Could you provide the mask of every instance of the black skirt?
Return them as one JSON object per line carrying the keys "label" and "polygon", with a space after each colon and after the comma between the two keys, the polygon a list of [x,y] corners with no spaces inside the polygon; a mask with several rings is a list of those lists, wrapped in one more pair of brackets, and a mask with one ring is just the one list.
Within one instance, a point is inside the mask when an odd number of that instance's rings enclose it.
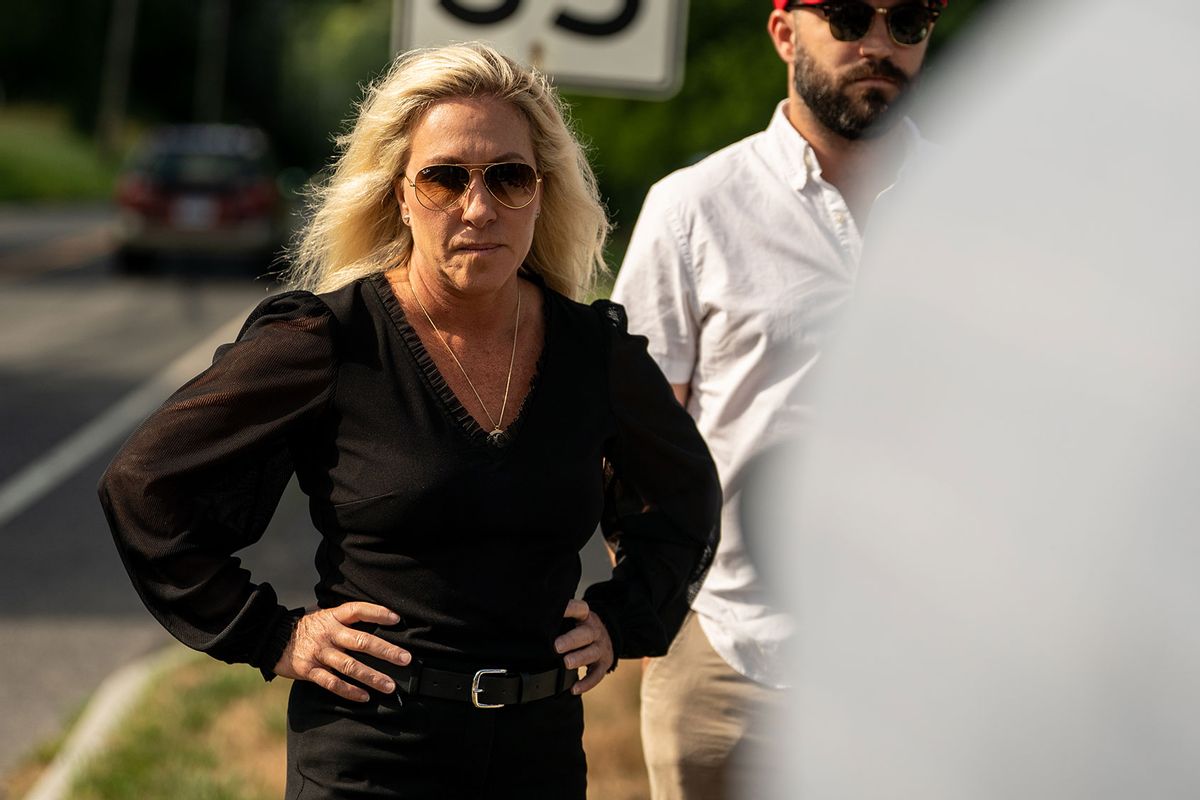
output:
{"label": "black skirt", "polygon": [[288,749],[287,800],[402,798],[406,800],[464,800],[516,798],[523,800],[585,800],[587,766],[582,746],[583,716],[582,700],[568,691],[546,699],[495,709],[478,709],[469,703],[405,694],[384,695],[372,691],[372,700],[361,704],[345,700],[310,682],[298,681],[292,687],[288,710]]}

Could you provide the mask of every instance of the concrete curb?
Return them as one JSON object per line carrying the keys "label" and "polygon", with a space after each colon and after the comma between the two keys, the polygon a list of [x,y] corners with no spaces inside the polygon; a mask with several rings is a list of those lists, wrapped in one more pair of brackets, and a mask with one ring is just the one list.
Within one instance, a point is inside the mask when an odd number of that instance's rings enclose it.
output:
{"label": "concrete curb", "polygon": [[121,725],[149,682],[162,673],[183,663],[192,655],[192,651],[174,644],[162,651],[149,655],[123,667],[105,679],[88,703],[82,716],[69,735],[62,748],[31,790],[25,796],[24,800],[68,800],[74,782],[84,768],[109,742],[114,731]]}

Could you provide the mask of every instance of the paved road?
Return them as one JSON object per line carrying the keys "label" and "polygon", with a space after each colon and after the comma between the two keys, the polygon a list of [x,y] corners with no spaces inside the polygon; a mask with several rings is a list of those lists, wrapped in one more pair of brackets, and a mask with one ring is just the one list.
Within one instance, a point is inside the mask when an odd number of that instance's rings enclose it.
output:
{"label": "paved road", "polygon": [[[0,208],[0,494],[5,494],[31,467],[195,345],[251,305],[268,290],[248,279],[195,280],[178,269],[155,279],[129,279],[112,273],[107,233],[112,213],[103,208],[33,209]],[[141,606],[121,568],[95,499],[95,480],[128,430],[110,428],[107,443],[83,452],[40,498],[20,503],[15,514],[0,514],[0,723],[0,771],[8,769],[28,748],[53,735],[107,675],[120,665],[166,643],[166,639]],[[311,534],[301,522],[302,505],[293,498],[282,508],[278,526],[286,532],[253,556],[266,565],[285,561],[282,573],[293,595],[312,583],[302,559],[285,557],[288,541]]]}
{"label": "paved road", "polygon": [[[174,364],[171,388],[206,365],[223,326],[237,325],[251,306],[272,289],[264,283],[233,275],[197,277],[203,264],[175,264],[158,276],[133,279],[113,272],[104,229],[112,219],[103,209],[26,211],[0,207],[0,544],[0,774],[32,747],[55,734],[103,679],[117,667],[169,641],[140,604],[116,556],[95,496],[96,479],[131,428],[113,422],[113,409],[138,392],[155,391],[154,379]],[[269,576],[289,605],[309,603],[316,570],[310,565],[317,540],[308,519],[305,498],[291,486],[262,542],[246,551],[243,559],[256,574]],[[602,576],[607,566],[601,545],[595,540],[585,553],[585,584]],[[45,466],[50,459],[60,467],[38,493],[22,495],[34,465]],[[3,510],[14,496],[26,496],[13,514]]]}

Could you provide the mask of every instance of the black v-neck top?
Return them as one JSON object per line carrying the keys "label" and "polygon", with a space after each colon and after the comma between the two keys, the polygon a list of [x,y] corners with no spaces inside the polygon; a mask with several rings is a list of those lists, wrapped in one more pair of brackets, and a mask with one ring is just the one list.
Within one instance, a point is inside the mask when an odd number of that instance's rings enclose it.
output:
{"label": "black v-neck top", "polygon": [[253,312],[236,341],[219,349],[211,367],[181,388],[129,438],[100,481],[100,498],[126,568],[147,608],[181,642],[221,659],[252,664],[270,674],[301,611],[282,608],[268,583],[255,583],[233,553],[260,538],[293,471],[310,500],[312,521],[320,532],[316,597],[323,608],[354,600],[380,603],[401,615],[402,623],[376,631],[419,657],[530,669],[559,663],[552,641],[569,626],[561,616],[581,577],[579,553],[600,520],[619,557],[611,580],[592,586],[584,597],[608,627],[618,657],[664,654],[715,552],[721,498],[715,468],[696,427],[645,350],[645,339],[626,333],[622,308],[604,301],[582,306],[538,283],[544,297],[545,339],[532,387],[509,428],[509,444],[496,446],[455,397],[409,323],[384,275],[375,275],[324,295],[290,291],[267,299]]}

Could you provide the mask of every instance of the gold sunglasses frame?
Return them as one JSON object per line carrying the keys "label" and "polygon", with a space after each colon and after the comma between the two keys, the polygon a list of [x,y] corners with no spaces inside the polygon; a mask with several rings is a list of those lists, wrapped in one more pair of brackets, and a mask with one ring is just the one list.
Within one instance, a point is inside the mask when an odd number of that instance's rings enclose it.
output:
{"label": "gold sunglasses frame", "polygon": [[[477,170],[481,175],[484,188],[498,203],[511,210],[519,210],[529,207],[537,197],[543,181],[543,176],[540,171],[525,162],[511,161],[470,164],[457,164],[439,163],[427,165],[416,171],[420,172],[435,167],[450,167],[463,168],[468,171],[468,182],[457,198],[447,207],[438,207],[430,197],[417,186],[414,179],[405,173],[403,177],[412,187],[419,203],[428,210],[449,213],[457,207],[461,207],[464,198],[470,190],[474,174]],[[495,194],[487,183],[486,172],[488,168],[509,164],[519,164],[532,168],[535,176],[535,186],[529,200],[520,206],[514,206],[507,203]]]}

